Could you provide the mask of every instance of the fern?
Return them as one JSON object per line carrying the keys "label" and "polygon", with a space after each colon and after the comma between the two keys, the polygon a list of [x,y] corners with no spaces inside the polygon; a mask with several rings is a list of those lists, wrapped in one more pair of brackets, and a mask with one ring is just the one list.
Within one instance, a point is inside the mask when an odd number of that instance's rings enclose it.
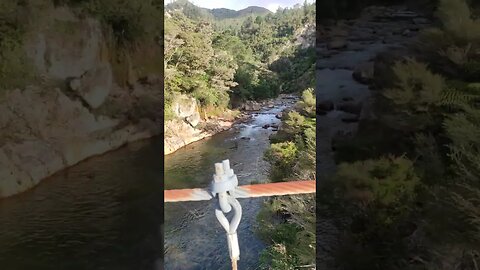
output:
{"label": "fern", "polygon": [[478,98],[478,95],[463,92],[453,88],[446,88],[441,94],[440,99],[437,104],[439,106],[444,107],[450,109],[462,109],[469,105],[477,98]]}
{"label": "fern", "polygon": [[462,185],[463,190],[462,194],[457,193],[453,193],[452,198],[453,202],[456,207],[463,215],[467,221],[472,227],[473,233],[470,235],[480,240],[480,189],[475,188],[470,185]]}
{"label": "fern", "polygon": [[458,169],[458,176],[465,179],[479,182],[480,178],[480,110],[473,107],[466,106],[463,113],[456,114],[449,117],[445,120],[444,125],[448,137],[452,140],[452,144],[450,145],[451,153],[451,158]]}

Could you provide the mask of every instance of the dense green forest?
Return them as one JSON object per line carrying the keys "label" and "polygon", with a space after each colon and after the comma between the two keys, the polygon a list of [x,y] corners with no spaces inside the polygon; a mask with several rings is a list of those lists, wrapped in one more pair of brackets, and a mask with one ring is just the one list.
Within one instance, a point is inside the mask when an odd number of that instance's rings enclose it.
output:
{"label": "dense green forest", "polygon": [[392,78],[385,84],[376,86],[374,107],[378,120],[361,120],[358,133],[353,139],[338,140],[335,145],[338,170],[334,178],[322,182],[317,200],[319,218],[326,218],[335,220],[342,232],[335,258],[338,269],[478,269],[480,246],[479,236],[480,224],[480,74],[480,21],[475,10],[463,0],[440,0],[435,13],[438,23],[421,33],[418,41],[411,49],[412,58],[397,61],[391,68]]}
{"label": "dense green forest", "polygon": [[[220,20],[215,20],[210,11],[195,6],[187,1],[177,1],[166,6],[167,14],[165,18],[165,111],[166,119],[172,116],[170,106],[176,95],[182,93],[196,98],[202,109],[211,113],[230,107],[234,100],[240,101],[275,97],[281,92],[292,92],[304,90],[291,84],[282,87],[283,83],[290,80],[291,74],[313,73],[315,60],[314,49],[297,50],[292,44],[296,37],[305,26],[315,22],[315,5],[306,4],[272,13],[259,12],[261,13]],[[285,68],[276,68],[280,60],[288,62]],[[296,55],[302,53],[302,58]],[[309,83],[313,86],[313,79]]]}

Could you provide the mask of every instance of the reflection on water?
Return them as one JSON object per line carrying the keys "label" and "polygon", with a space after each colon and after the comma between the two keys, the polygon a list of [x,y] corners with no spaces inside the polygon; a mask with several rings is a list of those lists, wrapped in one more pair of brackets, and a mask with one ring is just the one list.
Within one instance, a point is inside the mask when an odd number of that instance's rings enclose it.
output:
{"label": "reflection on water", "polygon": [[161,206],[163,167],[161,160],[162,146],[160,137],[150,141],[138,142],[102,156],[92,158],[43,181],[35,188],[25,193],[0,201],[0,270],[45,269],[66,270],[87,269],[143,269],[147,270],[160,269],[160,260],[163,251],[161,230],[162,214]]}
{"label": "reflection on water", "polygon": [[[216,135],[211,138],[191,144],[165,158],[165,189],[208,187],[214,173],[214,164],[228,158],[232,167],[239,180],[240,185],[249,184],[255,182],[265,182],[268,178],[268,164],[263,159],[263,154],[269,143],[268,137],[274,132],[270,129],[261,128],[264,124],[280,123],[274,116],[284,107],[279,107],[260,114],[256,114],[250,122],[238,125],[233,129]],[[180,269],[190,270],[197,269],[231,269],[225,232],[214,216],[214,202],[184,202],[165,204],[165,270]],[[243,210],[242,220],[238,230],[241,256],[240,254],[239,269],[255,269],[258,263],[259,254],[266,247],[255,235],[256,216],[264,198],[240,200]]]}

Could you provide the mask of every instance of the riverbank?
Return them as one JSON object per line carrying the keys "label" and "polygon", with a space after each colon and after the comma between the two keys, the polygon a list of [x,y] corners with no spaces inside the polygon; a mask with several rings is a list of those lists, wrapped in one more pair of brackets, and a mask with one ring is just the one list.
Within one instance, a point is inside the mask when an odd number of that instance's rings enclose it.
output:
{"label": "riverbank", "polygon": [[293,95],[280,94],[277,98],[270,99],[259,102],[253,101],[246,101],[237,111],[227,110],[223,113],[223,117],[211,117],[206,119],[202,119],[197,105],[195,99],[184,96],[179,96],[174,104],[175,119],[166,121],[164,127],[165,132],[164,137],[164,154],[168,155],[190,144],[212,136],[221,132],[229,130],[235,125],[246,121],[252,118],[253,114],[257,113],[263,109],[270,109],[287,104],[292,104],[297,97]]}

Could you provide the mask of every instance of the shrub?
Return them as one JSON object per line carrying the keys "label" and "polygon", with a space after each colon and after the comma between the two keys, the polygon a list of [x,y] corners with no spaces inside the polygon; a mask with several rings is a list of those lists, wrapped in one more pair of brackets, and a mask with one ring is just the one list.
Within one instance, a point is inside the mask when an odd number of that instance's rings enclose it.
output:
{"label": "shrub", "polygon": [[440,75],[434,74],[427,68],[427,65],[418,62],[412,59],[409,59],[404,62],[397,62],[393,68],[396,79],[395,87],[386,91],[384,95],[397,105],[411,107],[409,108],[412,112],[419,111],[428,111],[429,106],[436,103],[440,100],[441,94],[444,87],[444,80]]}
{"label": "shrub", "polygon": [[451,157],[456,167],[458,177],[467,181],[477,184],[480,174],[480,124],[480,110],[473,108],[465,107],[465,112],[450,116],[445,120],[444,125],[447,136],[451,139],[452,142],[450,146],[451,150]]}
{"label": "shrub", "polygon": [[24,87],[26,82],[33,77],[33,68],[28,64],[28,60],[23,49],[22,39],[25,32],[26,23],[20,20],[20,11],[25,8],[14,1],[10,1],[0,0],[0,90],[3,90],[20,87],[18,88]]}
{"label": "shrub", "polygon": [[161,20],[163,12],[155,1],[150,0],[144,1],[130,1],[116,0],[110,1],[102,0],[98,1],[94,0],[86,0],[82,1],[70,1],[69,5],[78,5],[89,13],[98,17],[112,30],[116,44],[120,47],[135,47],[146,38],[159,37],[161,34]]}
{"label": "shrub", "polygon": [[382,95],[394,106],[389,107],[382,117],[385,123],[393,128],[409,131],[416,130],[420,130],[435,123],[434,118],[438,116],[437,110],[438,104],[442,99],[442,95],[445,84],[444,79],[439,75],[432,73],[425,64],[416,61],[412,59],[408,59],[404,62],[396,62],[393,68],[396,79],[394,87],[385,91]]}
{"label": "shrub", "polygon": [[272,164],[272,168],[271,172],[273,180],[279,180],[286,176],[288,176],[292,173],[292,168],[296,159],[297,154],[298,150],[296,145],[292,142],[284,142],[280,143],[272,144],[268,150],[266,151],[264,156],[267,161]]}
{"label": "shrub", "polygon": [[473,19],[470,10],[466,1],[464,0],[440,0],[439,6],[437,14],[442,23],[444,31],[448,34],[452,36],[456,41],[464,44],[470,42],[476,41],[480,41],[480,21],[477,19]]}
{"label": "shrub", "polygon": [[284,122],[284,126],[283,129],[288,133],[292,135],[294,135],[298,134],[302,131],[302,127],[305,125],[306,121],[305,117],[296,111],[292,111],[288,113],[286,118]]}
{"label": "shrub", "polygon": [[344,191],[345,196],[351,199],[359,205],[366,207],[374,205],[381,207],[392,207],[400,209],[405,207],[406,203],[412,202],[415,197],[415,189],[419,183],[419,179],[414,172],[413,162],[403,157],[389,157],[376,160],[357,161],[352,163],[344,163],[339,165],[336,178]]}
{"label": "shrub", "polygon": [[476,52],[480,45],[480,19],[474,19],[465,0],[441,0],[437,11],[437,15],[443,25],[439,28],[433,28],[423,31],[420,37],[421,45],[425,55],[429,55],[431,61],[435,63],[438,69],[457,77],[461,76],[465,70],[465,66],[468,61],[474,60]]}
{"label": "shrub", "polygon": [[480,77],[480,61],[476,60],[468,60],[467,62],[463,64],[463,68],[465,79],[469,81],[475,81],[479,79]]}
{"label": "shrub", "polygon": [[315,206],[315,195],[302,195],[300,196],[292,196],[281,198],[273,198],[266,202],[265,206],[257,217],[260,227],[259,232],[262,238],[273,245],[266,249],[261,256],[261,261],[263,265],[263,269],[292,269],[300,264],[313,264],[315,259],[315,233],[316,229]]}
{"label": "shrub", "polygon": [[302,92],[302,99],[298,104],[302,111],[305,115],[311,117],[315,117],[316,115],[316,101],[313,88],[308,88]]}

